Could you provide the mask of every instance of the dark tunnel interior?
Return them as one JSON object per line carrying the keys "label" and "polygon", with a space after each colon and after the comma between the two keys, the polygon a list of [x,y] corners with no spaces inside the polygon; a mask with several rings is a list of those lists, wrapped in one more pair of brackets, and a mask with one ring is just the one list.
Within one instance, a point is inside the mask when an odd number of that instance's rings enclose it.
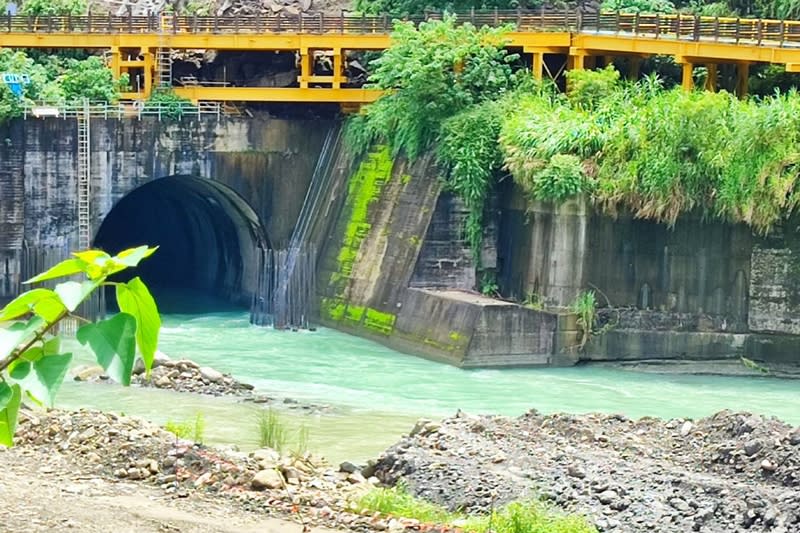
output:
{"label": "dark tunnel interior", "polygon": [[249,303],[255,281],[257,249],[270,246],[254,210],[230,188],[212,180],[188,176],[171,176],[152,181],[134,190],[119,201],[107,215],[95,238],[94,246],[113,254],[128,248],[145,244],[159,247],[158,251],[133,271],[121,274],[121,280],[138,275],[149,285],[163,312],[206,312],[212,308]]}

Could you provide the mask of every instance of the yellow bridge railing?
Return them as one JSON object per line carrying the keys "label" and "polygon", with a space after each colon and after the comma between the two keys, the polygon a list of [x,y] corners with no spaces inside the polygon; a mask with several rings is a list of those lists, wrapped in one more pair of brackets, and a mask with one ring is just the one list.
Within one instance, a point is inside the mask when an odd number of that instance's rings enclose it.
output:
{"label": "yellow bridge railing", "polygon": [[[695,41],[706,40],[736,43],[800,46],[800,21],[739,18],[704,17],[687,14],[649,14],[610,12],[585,13],[581,11],[474,11],[455,15],[458,22],[476,25],[502,26],[506,25],[519,32],[537,32],[558,31],[582,33],[616,34]],[[350,34],[389,33],[394,20],[387,16],[278,15],[274,16],[181,16],[175,15],[121,16],[105,15],[35,17],[25,16],[0,16],[0,33],[148,34],[156,33],[223,34],[228,33],[241,34],[290,33],[325,34],[331,33]],[[403,19],[418,23],[424,20],[442,18],[440,13]]]}
{"label": "yellow bridge railing", "polygon": [[[155,14],[147,16],[88,15],[80,16],[37,17],[0,15],[0,47],[21,48],[88,48],[108,50],[109,66],[116,77],[127,71],[142,75],[143,83],[136,92],[123,95],[125,99],[147,99],[154,88],[154,75],[163,60],[157,52],[164,49],[189,49],[293,51],[297,54],[299,73],[296,87],[219,86],[201,83],[175,88],[177,93],[194,101],[325,102],[356,106],[375,100],[382,93],[354,85],[344,74],[348,51],[384,49],[391,45],[390,36],[394,21],[387,16],[320,15],[183,16],[172,14]],[[572,10],[498,11],[456,13],[456,22],[510,28],[507,45],[530,55],[533,76],[552,75],[550,54],[566,57],[561,67],[555,66],[556,77],[565,69],[587,68],[597,64],[597,57],[628,56],[636,60],[653,55],[668,55],[682,66],[682,84],[687,90],[693,87],[693,66],[704,64],[708,70],[706,89],[716,90],[718,64],[735,64],[737,69],[736,93],[746,95],[749,66],[755,63],[783,64],[789,72],[800,72],[800,21],[707,17],[684,14],[639,14]],[[325,76],[314,72],[314,51],[331,53],[333,73]],[[407,18],[413,23],[442,18],[442,13]]]}

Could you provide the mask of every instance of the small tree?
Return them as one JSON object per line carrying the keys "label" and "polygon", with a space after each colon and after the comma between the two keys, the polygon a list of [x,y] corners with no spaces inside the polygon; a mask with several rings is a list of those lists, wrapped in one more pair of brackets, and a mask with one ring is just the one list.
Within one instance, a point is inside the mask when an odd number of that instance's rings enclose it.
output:
{"label": "small tree", "polygon": [[120,313],[111,318],[82,326],[77,332],[78,341],[92,350],[98,362],[112,379],[129,386],[137,348],[148,375],[155,355],[161,322],[156,304],[145,284],[137,276],[126,283],[109,281],[108,277],[139,264],[157,249],[142,246],[124,251],[115,256],[96,250],[79,252],[25,283],[31,284],[64,277],[78,276],[83,279],[60,282],[54,289],[34,288],[20,295],[0,311],[0,445],[12,446],[19,408],[23,401],[29,400],[37,404],[50,406],[66,375],[73,354],[62,352],[60,336],[52,334],[56,325],[75,311],[93,292],[107,286],[115,287]]}

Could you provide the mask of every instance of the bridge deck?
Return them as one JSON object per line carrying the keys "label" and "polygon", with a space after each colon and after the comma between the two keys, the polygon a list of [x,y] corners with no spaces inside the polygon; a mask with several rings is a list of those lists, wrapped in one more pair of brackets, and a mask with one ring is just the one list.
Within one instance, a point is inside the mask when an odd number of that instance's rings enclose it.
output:
{"label": "bridge deck", "polygon": [[[350,87],[343,71],[346,51],[379,50],[389,47],[391,23],[386,17],[332,17],[312,16],[248,17],[116,16],[104,15],[76,17],[0,17],[0,47],[102,49],[110,51],[108,65],[117,76],[126,71],[143,72],[144,86],[140,92],[124,94],[124,98],[141,99],[151,94],[157,75],[157,51],[168,49],[194,49],[272,51],[293,51],[298,54],[300,70],[296,87],[240,87],[203,85],[175,87],[176,93],[196,101],[329,102],[347,104],[360,104],[372,101],[380,95],[379,91]],[[577,12],[493,12],[460,16],[459,21],[493,25],[511,25],[507,45],[533,56],[534,75],[541,78],[545,69],[544,54],[566,55],[568,68],[584,68],[586,58],[594,56],[638,56],[669,55],[684,65],[684,87],[691,87],[692,65],[734,63],[740,66],[740,84],[746,81],[747,66],[752,63],[785,64],[787,71],[800,72],[800,22],[750,19],[729,19],[683,15],[647,15],[610,13],[584,14]],[[329,51],[333,56],[334,70],[333,75],[314,75],[312,59],[314,50]],[[135,59],[124,59],[121,50],[134,51]]]}

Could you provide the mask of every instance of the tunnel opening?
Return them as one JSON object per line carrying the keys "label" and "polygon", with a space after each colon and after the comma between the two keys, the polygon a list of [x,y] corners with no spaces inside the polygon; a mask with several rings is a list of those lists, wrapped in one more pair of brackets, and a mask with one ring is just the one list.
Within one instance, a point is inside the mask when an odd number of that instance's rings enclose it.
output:
{"label": "tunnel opening", "polygon": [[[154,180],[134,190],[121,199],[106,216],[95,237],[94,246],[113,254],[128,248],[145,244],[160,247],[157,252],[119,280],[140,276],[151,288],[162,312],[171,313],[207,312],[224,308],[249,306],[256,285],[258,258],[262,251],[271,247],[258,216],[249,204],[231,188],[212,180],[191,176],[177,175]],[[113,294],[108,294],[110,305],[114,305]]]}

